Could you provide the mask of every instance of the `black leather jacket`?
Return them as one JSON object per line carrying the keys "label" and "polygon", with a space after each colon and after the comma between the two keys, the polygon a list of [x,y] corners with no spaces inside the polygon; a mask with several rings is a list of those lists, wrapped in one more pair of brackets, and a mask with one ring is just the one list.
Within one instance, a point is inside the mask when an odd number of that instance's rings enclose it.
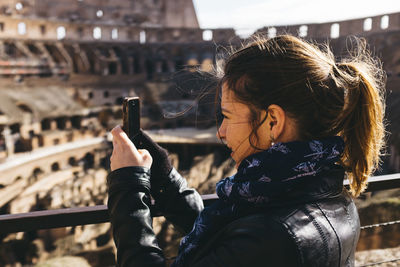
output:
{"label": "black leather jacket", "polygon": [[[339,169],[321,175],[318,183],[311,184],[305,188],[299,188],[294,194],[290,195],[283,205],[278,205],[241,218],[225,226],[204,246],[198,252],[188,265],[197,267],[232,266],[354,266],[354,254],[359,235],[359,220],[356,208],[351,198],[343,187],[343,170]],[[109,194],[108,206],[117,250],[117,261],[119,266],[166,266],[162,251],[158,245],[153,231],[149,208],[150,202],[150,174],[148,169],[140,167],[129,167],[120,169],[110,173],[108,178]],[[157,208],[165,214],[166,218],[187,233],[191,230],[195,219],[203,208],[202,200],[196,191],[187,187],[186,182],[174,168],[169,175],[167,182],[159,192],[152,192]]]}

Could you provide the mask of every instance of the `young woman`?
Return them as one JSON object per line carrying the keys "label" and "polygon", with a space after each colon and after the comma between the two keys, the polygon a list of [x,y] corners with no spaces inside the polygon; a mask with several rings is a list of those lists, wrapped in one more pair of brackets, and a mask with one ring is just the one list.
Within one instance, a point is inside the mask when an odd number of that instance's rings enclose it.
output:
{"label": "young woman", "polygon": [[114,147],[111,163],[112,172],[108,176],[109,194],[108,204],[117,251],[118,266],[165,266],[165,260],[154,235],[149,207],[151,194],[156,201],[156,205],[170,221],[188,234],[181,241],[179,253],[171,266],[354,266],[354,254],[359,234],[359,221],[356,208],[349,193],[343,187],[344,178],[349,179],[351,196],[356,197],[365,189],[367,178],[378,164],[384,136],[383,113],[383,72],[362,48],[357,57],[337,63],[328,48],[321,49],[298,38],[284,35],[270,39],[260,39],[235,52],[227,59],[221,81],[221,107],[224,118],[217,134],[232,151],[231,157],[236,161],[237,173],[218,182],[216,188],[219,200],[205,209],[196,190],[188,188],[185,181],[170,164],[167,153],[143,133],[140,139],[142,150],[137,150],[119,126],[113,129]]}

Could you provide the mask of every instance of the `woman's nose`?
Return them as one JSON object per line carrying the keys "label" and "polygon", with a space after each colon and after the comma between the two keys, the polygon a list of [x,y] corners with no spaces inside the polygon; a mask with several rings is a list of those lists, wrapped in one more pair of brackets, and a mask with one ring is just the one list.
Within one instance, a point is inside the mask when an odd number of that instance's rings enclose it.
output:
{"label": "woman's nose", "polygon": [[217,138],[221,139],[225,139],[225,125],[223,121],[221,125],[219,128],[220,129],[218,129],[216,134]]}

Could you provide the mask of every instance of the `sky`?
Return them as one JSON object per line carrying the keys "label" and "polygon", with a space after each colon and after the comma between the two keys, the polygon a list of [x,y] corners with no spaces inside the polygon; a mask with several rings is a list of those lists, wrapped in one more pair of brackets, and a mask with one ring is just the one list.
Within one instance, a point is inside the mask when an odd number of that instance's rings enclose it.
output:
{"label": "sky", "polygon": [[400,12],[400,0],[333,0],[329,1],[323,0],[193,0],[201,28],[235,28],[238,34],[243,35],[249,35],[257,29],[265,26],[298,24],[309,23],[317,23],[344,20]]}

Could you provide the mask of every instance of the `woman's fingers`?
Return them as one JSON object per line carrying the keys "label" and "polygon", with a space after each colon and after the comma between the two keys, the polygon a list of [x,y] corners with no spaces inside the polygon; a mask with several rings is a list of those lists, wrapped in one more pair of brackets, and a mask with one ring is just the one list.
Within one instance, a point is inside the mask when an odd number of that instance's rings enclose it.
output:
{"label": "woman's fingers", "polygon": [[137,156],[139,155],[135,146],[124,131],[122,129],[120,125],[116,126],[116,128],[115,126],[111,132],[113,136],[113,143],[115,142],[123,148],[124,146],[128,146],[136,155]]}
{"label": "woman's fingers", "polygon": [[121,127],[117,125],[111,132],[113,136],[113,150],[111,158],[111,170],[115,170],[120,168],[132,166],[141,166],[150,168],[152,163],[152,158],[150,154],[147,150],[137,150],[135,146],[128,137]]}
{"label": "woman's fingers", "polygon": [[119,125],[118,125],[112,129],[111,133],[113,136],[113,142],[129,144],[132,143],[129,138],[123,130],[121,126]]}
{"label": "woman's fingers", "polygon": [[147,166],[149,168],[151,167],[153,160],[151,155],[148,150],[144,149],[142,149],[138,150],[138,151],[142,157],[142,160],[143,166]]}
{"label": "woman's fingers", "polygon": [[142,157],[150,157],[148,156],[152,157],[151,156],[148,150],[144,149],[139,149],[138,152]]}

